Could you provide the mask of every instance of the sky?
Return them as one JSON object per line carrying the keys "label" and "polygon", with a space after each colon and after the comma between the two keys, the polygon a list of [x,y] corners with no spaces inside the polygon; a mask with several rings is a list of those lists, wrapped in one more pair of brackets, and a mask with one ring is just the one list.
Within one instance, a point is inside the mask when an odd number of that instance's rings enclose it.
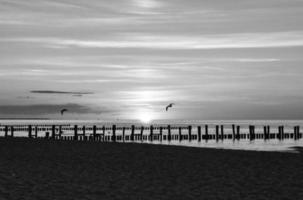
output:
{"label": "sky", "polygon": [[[303,119],[303,0],[297,0],[162,0],[25,0],[0,0],[0,118],[42,118],[65,119],[138,119],[144,121],[163,119],[191,119],[214,120],[253,119]],[[176,103],[167,113],[164,107],[170,103]],[[64,116],[59,115],[62,108],[68,109]]]}

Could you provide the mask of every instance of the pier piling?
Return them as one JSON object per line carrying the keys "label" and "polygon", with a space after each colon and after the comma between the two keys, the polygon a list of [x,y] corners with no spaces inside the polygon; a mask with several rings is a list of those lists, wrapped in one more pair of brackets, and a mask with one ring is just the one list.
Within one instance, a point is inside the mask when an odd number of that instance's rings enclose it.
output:
{"label": "pier piling", "polygon": [[206,142],[207,142],[209,138],[208,129],[208,125],[205,125],[205,138]]}
{"label": "pier piling", "polygon": [[31,138],[32,138],[32,126],[30,124],[28,127],[28,137]]}
{"label": "pier piling", "polygon": [[14,128],[15,127],[11,126],[11,137],[14,137]]}
{"label": "pier piling", "polygon": [[223,142],[224,138],[224,127],[225,126],[221,125],[221,138],[220,138]]}
{"label": "pier piling", "polygon": [[95,124],[93,127],[93,141],[96,141],[97,139],[97,128]]}
{"label": "pier piling", "polygon": [[198,135],[198,142],[201,142],[202,137],[201,130],[201,126],[199,126],[197,127]]}
{"label": "pier piling", "polygon": [[5,134],[5,135],[3,136],[8,137],[8,126],[5,126],[4,130]]}
{"label": "pier piling", "polygon": [[76,140],[78,140],[78,126],[76,125],[74,125],[74,140],[78,141]]}
{"label": "pier piling", "polygon": [[168,136],[167,139],[169,143],[171,140],[171,126],[169,125],[167,126],[168,132]]}
{"label": "pier piling", "polygon": [[134,140],[134,137],[135,127],[133,124],[131,127],[131,132],[130,139],[133,143]]}
{"label": "pier piling", "polygon": [[54,125],[52,125],[52,133],[51,137],[54,141],[55,138],[55,136],[56,126]]}
{"label": "pier piling", "polygon": [[142,143],[143,141],[143,136],[144,130],[144,126],[141,126],[140,135],[140,139]]}
{"label": "pier piling", "polygon": [[123,127],[122,130],[122,139],[124,143],[125,141],[125,127]]}
{"label": "pier piling", "polygon": [[236,129],[236,136],[237,140],[240,140],[240,126],[237,126]]}
{"label": "pier piling", "polygon": [[255,140],[255,127],[250,125],[249,128],[249,135],[250,141]]}
{"label": "pier piling", "polygon": [[192,126],[188,126],[188,141],[190,142],[192,139]]}
{"label": "pier piling", "polygon": [[163,127],[161,125],[159,132],[160,141],[162,142],[163,136]]}
{"label": "pier piling", "polygon": [[216,129],[215,135],[216,133],[215,137],[217,143],[219,139],[219,126],[217,124],[215,129]]}
{"label": "pier piling", "polygon": [[152,143],[153,139],[153,126],[151,124],[150,129],[150,140]]}
{"label": "pier piling", "polygon": [[233,142],[236,138],[236,135],[235,124],[232,124],[232,136]]}
{"label": "pier piling", "polygon": [[178,135],[179,139],[179,142],[181,142],[183,138],[182,137],[182,128],[181,127],[177,128],[179,129]]}
{"label": "pier piling", "polygon": [[114,142],[116,142],[116,125],[112,125],[112,139],[110,139]]}
{"label": "pier piling", "polygon": [[35,126],[35,138],[38,138],[38,128],[39,127]]}

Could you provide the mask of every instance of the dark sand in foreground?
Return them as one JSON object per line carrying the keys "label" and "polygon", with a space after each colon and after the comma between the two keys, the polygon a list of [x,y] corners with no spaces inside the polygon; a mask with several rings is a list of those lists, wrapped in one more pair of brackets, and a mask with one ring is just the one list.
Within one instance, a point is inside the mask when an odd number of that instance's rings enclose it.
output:
{"label": "dark sand in foreground", "polygon": [[0,139],[0,199],[57,200],[82,199],[164,199],[253,199],[303,199],[303,153],[298,153],[259,152],[194,148],[140,144],[132,144],[56,141],[33,140],[27,139]]}

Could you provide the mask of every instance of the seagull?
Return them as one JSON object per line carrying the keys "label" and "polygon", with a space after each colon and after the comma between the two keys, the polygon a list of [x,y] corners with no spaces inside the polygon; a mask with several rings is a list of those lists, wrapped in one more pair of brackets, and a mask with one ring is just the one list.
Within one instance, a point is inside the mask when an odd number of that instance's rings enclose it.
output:
{"label": "seagull", "polygon": [[61,115],[65,114],[63,113],[69,110],[65,109],[62,109],[61,111]]}
{"label": "seagull", "polygon": [[170,108],[174,105],[176,105],[174,103],[170,103],[170,104],[166,106],[166,110],[167,112],[169,107]]}

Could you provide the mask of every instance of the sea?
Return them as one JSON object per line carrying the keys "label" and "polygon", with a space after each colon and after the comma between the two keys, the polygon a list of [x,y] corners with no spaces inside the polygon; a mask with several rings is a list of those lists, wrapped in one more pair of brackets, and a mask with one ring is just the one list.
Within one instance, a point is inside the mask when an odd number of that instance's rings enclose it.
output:
{"label": "sea", "polygon": [[[209,134],[215,134],[215,125],[224,125],[224,133],[228,134],[232,133],[232,124],[239,125],[241,128],[241,133],[248,133],[248,129],[250,125],[255,125],[255,133],[263,133],[263,126],[270,126],[270,133],[278,133],[278,126],[284,126],[284,133],[294,133],[294,126],[299,126],[301,131],[303,128],[303,120],[156,120],[150,123],[143,123],[133,120],[117,120],[113,121],[107,120],[63,120],[41,119],[2,119],[0,122],[0,136],[4,136],[3,127],[7,125],[10,126],[28,126],[26,125],[41,126],[59,125],[72,126],[77,125],[80,127],[84,126],[88,128],[94,125],[98,127],[112,127],[112,125],[116,125],[118,127],[129,127],[132,125],[139,127],[143,126],[148,127],[152,125],[155,127],[171,125],[171,127],[185,127],[192,126],[192,135],[197,134],[197,127],[202,126],[202,134],[204,134],[204,126],[208,124],[209,130]],[[285,139],[281,141],[277,139],[263,140],[265,139],[259,139],[251,141],[247,139],[235,140],[228,139],[221,141],[209,140],[207,141],[203,140],[199,143],[196,139],[191,141],[185,140],[181,141],[175,140],[169,141],[155,141],[151,142],[147,141],[143,141],[143,143],[147,143],[155,145],[172,145],[188,147],[201,148],[229,149],[236,150],[263,151],[275,151],[293,153],[298,153],[297,147],[303,147],[303,138],[298,140],[290,139]],[[14,137],[26,137],[28,133],[24,131],[14,131]],[[178,135],[178,129],[172,129],[171,135]],[[66,130],[63,134],[68,136],[73,134],[73,132]],[[42,137],[45,135],[45,131],[39,131],[37,135]],[[106,134],[111,136],[111,130],[107,130]],[[143,135],[148,135],[150,131],[144,131]],[[116,135],[122,134],[121,131],[117,130]],[[130,134],[130,130],[126,130],[126,135]],[[86,133],[90,134],[92,130],[87,130]],[[134,132],[139,134],[140,130],[139,129]],[[163,129],[163,135],[168,133]],[[153,130],[156,135],[158,130]],[[185,129],[182,134],[187,134]],[[141,141],[136,143],[142,143]]]}

